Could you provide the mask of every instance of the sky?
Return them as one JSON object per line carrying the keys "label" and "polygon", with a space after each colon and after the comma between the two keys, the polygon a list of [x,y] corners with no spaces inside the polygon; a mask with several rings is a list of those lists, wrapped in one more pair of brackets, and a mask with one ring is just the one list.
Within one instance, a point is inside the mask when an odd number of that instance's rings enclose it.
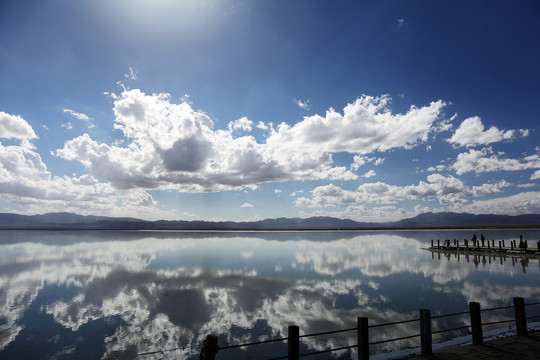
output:
{"label": "sky", "polygon": [[540,212],[540,143],[538,107],[540,92],[540,6],[537,1],[455,1],[199,0],[33,1],[0,1],[0,212],[30,214],[67,211],[85,215],[124,216],[144,219],[253,221],[265,218],[327,216],[364,221],[394,221],[427,212],[445,211],[515,215]]}

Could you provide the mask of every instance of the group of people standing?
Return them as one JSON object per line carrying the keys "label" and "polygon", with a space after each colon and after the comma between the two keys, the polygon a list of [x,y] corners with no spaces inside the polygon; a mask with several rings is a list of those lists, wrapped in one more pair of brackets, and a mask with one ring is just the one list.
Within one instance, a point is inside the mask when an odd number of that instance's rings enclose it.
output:
{"label": "group of people standing", "polygon": [[[478,240],[477,235],[473,233],[471,240],[473,244],[473,246],[476,246],[477,241],[479,241],[481,242],[481,246],[485,246],[485,237],[481,232],[480,236],[480,240]],[[528,246],[527,241],[528,240],[523,240],[523,235],[520,235],[520,241],[518,247],[523,249],[527,249]]]}

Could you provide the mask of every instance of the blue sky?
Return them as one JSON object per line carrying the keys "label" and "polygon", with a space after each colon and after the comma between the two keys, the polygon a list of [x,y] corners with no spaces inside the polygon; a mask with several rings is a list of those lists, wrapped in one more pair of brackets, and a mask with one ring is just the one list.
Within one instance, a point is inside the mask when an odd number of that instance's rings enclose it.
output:
{"label": "blue sky", "polygon": [[540,5],[535,1],[237,1],[233,0],[1,1],[0,7],[0,211],[31,214],[59,211],[150,219],[255,220],[265,218],[325,215],[364,221],[391,221],[433,211],[509,214],[540,213],[540,152],[537,103],[540,96]]}

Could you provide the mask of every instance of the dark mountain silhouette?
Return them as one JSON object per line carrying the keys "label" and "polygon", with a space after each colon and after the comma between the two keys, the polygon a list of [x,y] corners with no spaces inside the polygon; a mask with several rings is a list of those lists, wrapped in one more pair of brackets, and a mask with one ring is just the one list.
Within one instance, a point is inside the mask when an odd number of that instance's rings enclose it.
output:
{"label": "dark mountain silhouette", "polygon": [[71,213],[52,213],[30,216],[5,213],[0,213],[0,229],[119,229],[142,230],[341,230],[364,229],[402,229],[435,228],[514,227],[535,227],[540,228],[540,214],[531,214],[514,216],[500,215],[476,215],[464,213],[446,213],[424,213],[415,217],[394,222],[377,223],[369,222],[359,222],[347,219],[341,219],[330,217],[291,218],[279,218],[248,222],[240,222],[224,221],[220,222],[200,221],[168,221],[164,220],[154,221],[147,221],[134,218],[121,218],[97,216],[84,216]]}

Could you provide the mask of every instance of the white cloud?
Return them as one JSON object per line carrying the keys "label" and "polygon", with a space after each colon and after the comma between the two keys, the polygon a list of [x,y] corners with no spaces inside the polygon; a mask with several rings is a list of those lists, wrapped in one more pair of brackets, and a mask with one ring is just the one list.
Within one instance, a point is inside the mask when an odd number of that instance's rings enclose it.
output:
{"label": "white cloud", "polygon": [[124,78],[128,80],[137,80],[138,78],[138,72],[136,71],[131,67],[129,67],[129,74],[124,74]]}
{"label": "white cloud", "polygon": [[463,211],[478,214],[487,214],[518,215],[523,214],[540,213],[540,192],[525,192],[506,197],[479,201],[476,201],[463,207]]}
{"label": "white cloud", "polygon": [[88,128],[92,128],[95,126],[92,122],[93,118],[91,118],[85,114],[77,112],[74,111],[70,109],[64,108],[62,112],[67,113],[77,119],[86,122]]}
{"label": "white cloud", "polygon": [[[168,94],[145,94],[138,89],[126,90],[119,95],[113,95],[115,120],[114,128],[120,130],[127,141],[124,147],[96,142],[86,134],[66,142],[63,149],[57,150],[57,155],[67,160],[78,161],[88,168],[92,175],[121,189],[139,188],[146,189],[176,189],[180,191],[213,191],[246,187],[263,182],[317,179],[346,180],[356,179],[357,175],[343,167],[334,166],[331,153],[341,151],[362,154],[377,150],[382,151],[394,148],[411,148],[421,141],[426,141],[444,106],[442,101],[433,102],[429,106],[420,108],[413,107],[405,114],[392,115],[388,106],[391,99],[387,96],[377,97],[363,96],[345,107],[343,116],[331,109],[324,118],[317,115],[307,118],[293,126],[282,123],[275,129],[271,127],[265,143],[258,143],[253,136],[241,136],[233,138],[230,131],[214,130],[212,120],[203,112],[193,110],[188,103],[172,104]],[[231,123],[229,129],[251,130],[253,122],[244,117]]]}
{"label": "white cloud", "polygon": [[[100,214],[114,216],[133,216],[156,219],[161,218],[171,218],[172,214],[161,211],[157,209],[156,203],[148,193],[140,189],[120,190],[115,188],[109,183],[102,183],[89,174],[78,177],[57,177],[52,175],[43,162],[41,156],[27,144],[28,140],[23,138],[20,146],[5,146],[0,143],[0,192],[2,199],[20,208],[19,212],[29,214],[48,212],[69,211],[84,214]],[[30,127],[17,136],[30,136],[34,132]],[[19,122],[23,119],[15,119]]]}
{"label": "white cloud", "polygon": [[291,197],[295,197],[299,194],[303,193],[305,191],[301,190],[297,190],[299,191],[295,191],[290,194]]}
{"label": "white cloud", "polygon": [[[494,126],[485,131],[480,117],[475,116],[465,119],[450,139],[446,139],[455,147],[465,146],[468,147],[480,145],[486,145],[496,142],[515,139],[515,130],[510,130],[506,131],[500,130]],[[520,134],[528,134],[528,131],[524,130],[520,130]]]}
{"label": "white cloud", "polygon": [[310,106],[309,102],[311,102],[308,100],[304,101],[295,99],[296,100],[294,100],[297,105],[304,110],[309,110]]}
{"label": "white cloud", "polygon": [[278,197],[280,197],[282,192],[282,190],[280,189],[275,189],[274,192]]}
{"label": "white cloud", "polygon": [[436,166],[431,166],[427,168],[427,171],[432,172],[436,172],[434,171],[441,172],[447,168],[447,166],[443,164],[440,164]]}
{"label": "white cloud", "polygon": [[194,104],[193,103],[191,99],[191,95],[189,94],[184,94],[180,99],[181,102],[184,102],[189,104],[190,105]]}
{"label": "white cloud", "polygon": [[[276,148],[280,147],[285,150],[293,150],[304,153],[313,148],[325,153],[342,152],[365,154],[375,151],[384,151],[395,148],[411,149],[418,143],[428,139],[428,134],[434,130],[434,125],[441,115],[445,103],[441,101],[432,102],[429,106],[418,108],[412,106],[406,114],[392,114],[389,107],[391,100],[389,96],[373,97],[364,95],[345,107],[342,115],[333,109],[328,110],[325,116],[315,115],[308,117],[293,126],[283,123],[279,125],[277,129],[268,140],[269,145]],[[313,155],[313,150],[309,151]]]}
{"label": "white cloud", "polygon": [[28,123],[28,122],[18,115],[11,115],[4,112],[0,110],[0,138],[11,139],[28,140],[37,138],[37,136],[32,128]]}
{"label": "white cloud", "polygon": [[374,170],[370,170],[364,174],[364,178],[368,178],[372,177],[376,175],[376,172]]}
{"label": "white cloud", "polygon": [[356,171],[361,167],[367,163],[372,163],[377,166],[383,163],[385,159],[386,158],[369,157],[365,155],[355,155],[353,159],[353,163],[351,165],[351,169],[355,171]]}
{"label": "white cloud", "polygon": [[361,166],[365,165],[367,161],[367,157],[365,156],[354,156],[353,161],[354,161],[352,165],[351,163],[351,169],[354,169],[352,170],[357,171]]}
{"label": "white cloud", "polygon": [[270,129],[270,126],[261,121],[259,121],[256,127],[260,129],[265,131]]}
{"label": "white cloud", "polygon": [[320,207],[330,204],[334,205],[355,203],[360,201],[357,193],[353,191],[343,189],[333,184],[316,187],[312,192],[313,196],[311,199],[304,197],[297,198],[295,202],[296,206],[313,208]]}
{"label": "white cloud", "polygon": [[341,205],[348,204],[356,206],[363,204],[384,204],[391,205],[402,201],[417,200],[438,200],[441,205],[457,205],[465,203],[467,198],[492,195],[501,193],[501,189],[510,186],[508,182],[503,180],[495,183],[488,183],[478,186],[468,187],[460,180],[452,176],[444,176],[440,174],[432,174],[427,177],[427,182],[421,181],[416,185],[399,186],[391,185],[381,182],[361,184],[356,190],[346,190],[332,184],[318,187],[312,191],[312,198],[303,197],[296,200],[295,204],[299,207],[320,208],[329,205]]}
{"label": "white cloud", "polygon": [[85,114],[76,112],[70,109],[64,108],[62,112],[67,113],[71,115],[77,119],[85,121],[89,121],[91,119]]}
{"label": "white cloud", "polygon": [[501,180],[501,181],[494,183],[489,183],[483,184],[480,186],[474,186],[471,188],[473,197],[474,196],[483,196],[497,194],[501,193],[501,189],[507,187],[511,186],[512,185],[505,180]]}
{"label": "white cloud", "polygon": [[460,153],[457,157],[456,162],[451,166],[455,171],[459,175],[469,172],[481,173],[499,171],[514,171],[530,169],[536,169],[540,168],[540,156],[536,155],[527,156],[520,160],[516,159],[502,159],[493,153],[492,148],[488,147],[480,150],[469,149],[469,153]]}
{"label": "white cloud", "polygon": [[397,20],[397,26],[401,28],[406,26],[405,20],[401,18]]}
{"label": "white cloud", "polygon": [[246,117],[242,117],[242,118],[236,120],[229,123],[228,126],[229,131],[231,132],[239,130],[244,130],[242,131],[250,132],[252,129],[253,122]]}
{"label": "white cloud", "polygon": [[239,207],[244,208],[252,208],[253,206],[252,204],[245,202]]}
{"label": "white cloud", "polygon": [[531,174],[530,180],[536,180],[540,179],[540,170],[535,171],[532,175]]}
{"label": "white cloud", "polygon": [[[114,101],[114,129],[119,130],[115,139],[108,144],[94,140],[90,135],[84,134],[68,141],[54,154],[66,160],[79,162],[89,170],[87,175],[59,178],[51,176],[38,154],[32,151],[27,138],[23,140],[27,146],[11,147],[10,152],[20,157],[15,163],[20,168],[8,169],[9,160],[0,161],[0,191],[6,194],[7,201],[28,205],[28,209],[59,208],[84,213],[107,213],[107,209],[121,207],[115,212],[125,215],[140,205],[149,217],[172,214],[159,211],[157,203],[147,191],[153,189],[193,192],[251,188],[261,183],[303,180],[321,180],[344,181],[359,178],[354,172],[366,164],[380,165],[385,158],[368,155],[373,152],[400,148],[409,149],[428,139],[430,134],[438,132],[446,121],[440,117],[445,104],[440,100],[422,108],[411,107],[405,114],[391,114],[389,96],[373,97],[363,96],[345,107],[342,114],[330,109],[324,117],[317,115],[306,117],[295,125],[281,124],[276,127],[260,123],[256,126],[268,130],[262,143],[252,135],[239,136],[236,130],[251,131],[255,123],[246,117],[232,121],[224,130],[215,130],[213,120],[202,111],[195,111],[187,102],[173,104],[168,94],[145,94],[139,90],[124,89],[122,93],[111,97]],[[336,209],[333,212],[374,214],[374,203],[379,214],[404,214],[403,210],[395,206],[398,202],[415,200],[436,201],[448,207],[464,206],[473,197],[499,195],[502,189],[511,185],[507,181],[491,182],[475,186],[467,186],[459,178],[433,173],[417,184],[398,186],[377,182],[363,184],[351,191],[332,184],[315,188],[310,195],[296,198],[294,203],[300,207]],[[517,160],[503,158],[503,154],[493,154],[491,147],[459,154],[452,167],[459,175],[469,171],[482,172],[501,170],[540,169],[540,156],[533,155]],[[336,166],[332,157],[337,151],[355,154],[351,167]],[[64,112],[84,121],[86,115],[64,108]],[[14,117],[16,122],[30,127],[25,136],[35,136],[30,126],[21,118]],[[442,171],[450,166],[438,165],[429,171]],[[89,197],[87,209],[82,207],[80,199]],[[375,170],[364,172],[363,178],[375,176]],[[540,173],[536,170],[530,180],[540,179]],[[252,207],[251,203],[245,202],[241,207]],[[281,196],[281,190],[274,190],[277,196]],[[296,197],[300,192],[293,192],[291,196]]]}
{"label": "white cloud", "polygon": [[73,124],[72,126],[71,122],[68,121],[68,122],[61,124],[60,126],[68,130],[72,130],[73,128]]}
{"label": "white cloud", "polygon": [[182,215],[186,217],[193,218],[198,217],[198,215],[194,213],[187,212],[183,212]]}

